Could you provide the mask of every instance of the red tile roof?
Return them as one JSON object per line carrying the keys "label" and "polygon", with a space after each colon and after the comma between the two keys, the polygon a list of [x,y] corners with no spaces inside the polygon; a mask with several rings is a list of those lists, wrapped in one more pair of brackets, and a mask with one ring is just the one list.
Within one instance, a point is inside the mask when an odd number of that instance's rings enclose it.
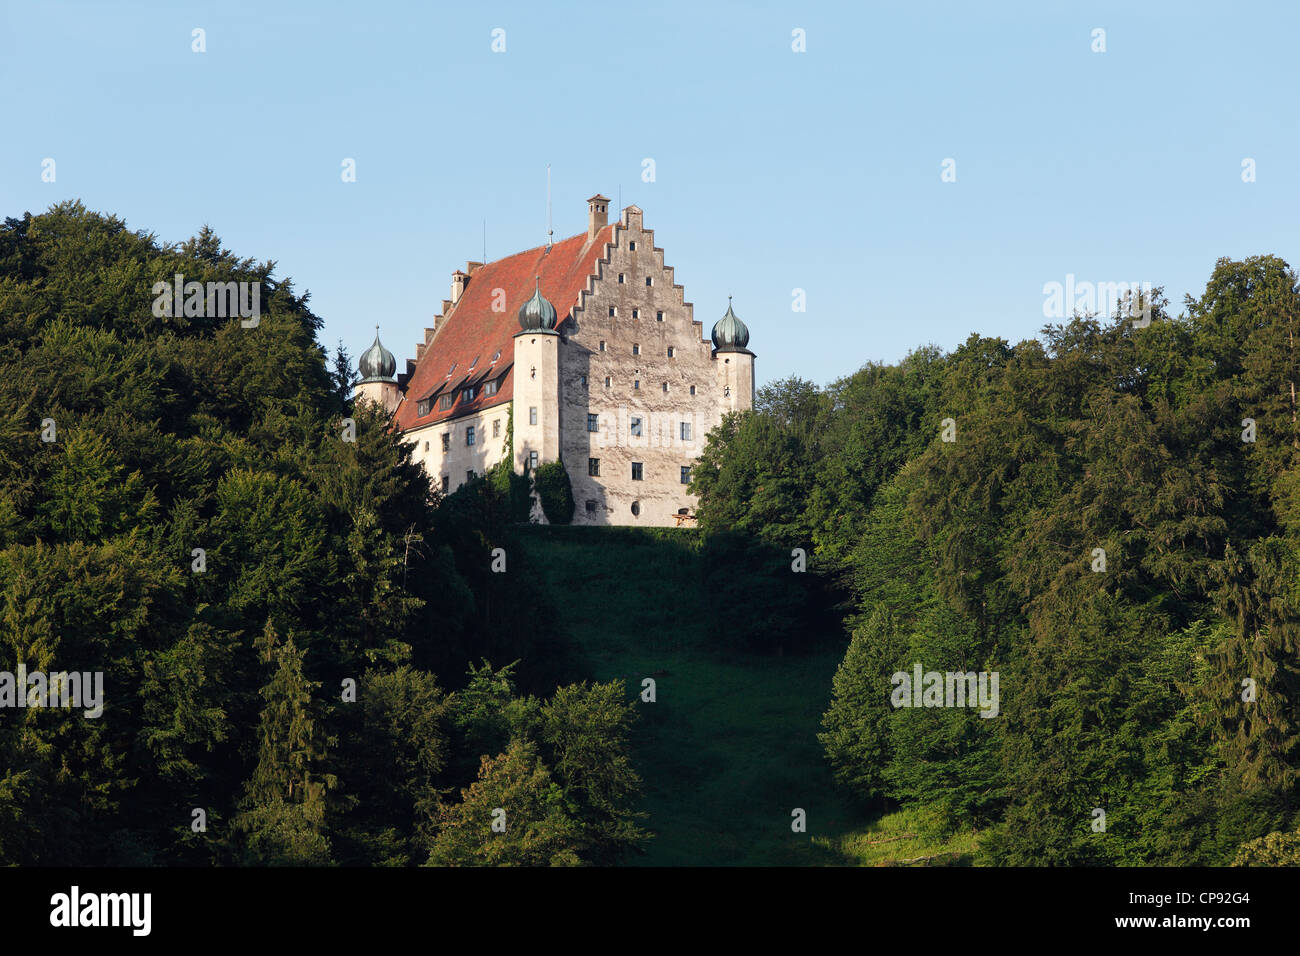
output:
{"label": "red tile roof", "polygon": [[[534,292],[535,277],[539,277],[542,294],[554,305],[561,326],[571,313],[612,236],[617,223],[609,223],[589,242],[586,232],[553,244],[549,250],[541,246],[474,268],[464,291],[418,362],[406,386],[404,399],[396,410],[396,426],[403,431],[481,411],[510,401],[513,394],[513,335],[519,331],[518,310]],[[463,402],[458,392],[452,408],[440,409],[436,397],[428,415],[417,416],[418,402],[446,384],[453,365],[452,381],[459,383],[470,375],[480,387],[473,401]],[[485,395],[481,385],[499,372],[505,372],[496,395]],[[494,312],[492,308],[496,289],[505,290],[505,312]],[[501,354],[488,375],[488,366],[499,349]],[[479,365],[469,369],[477,356]]]}

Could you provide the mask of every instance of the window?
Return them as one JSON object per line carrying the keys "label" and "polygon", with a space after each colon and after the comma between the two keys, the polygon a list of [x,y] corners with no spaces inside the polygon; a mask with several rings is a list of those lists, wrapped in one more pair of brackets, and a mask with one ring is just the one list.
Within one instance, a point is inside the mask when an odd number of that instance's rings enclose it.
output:
{"label": "window", "polygon": [[616,307],[610,306],[608,309],[608,314],[611,318],[616,316]]}
{"label": "window", "polygon": [[495,419],[492,424],[492,429],[493,437],[499,437],[500,431],[500,426],[501,422],[500,419]]}
{"label": "window", "polygon": [[477,366],[480,356],[476,355],[474,359],[469,368],[472,370]]}
{"label": "window", "polygon": [[632,347],[632,355],[639,355],[640,351],[639,344],[634,343]]}
{"label": "window", "polygon": [[424,451],[427,452],[430,450],[430,442],[426,440],[424,443]]}
{"label": "window", "polygon": [[597,501],[588,499],[585,503],[585,511],[589,514],[596,514]]}
{"label": "window", "polygon": [[680,471],[680,483],[685,484],[690,484],[690,474],[691,468],[688,466],[681,466]]}
{"label": "window", "polygon": [[642,419],[639,417],[632,417],[630,420],[630,434],[638,437],[642,435]]}
{"label": "window", "polygon": [[640,386],[640,384],[639,380],[634,380],[634,390],[639,390]]}
{"label": "window", "polygon": [[537,407],[529,407],[529,425],[538,425],[538,412]]}
{"label": "window", "polygon": [[587,413],[587,430],[590,432],[597,432],[599,429],[599,417],[597,413]]}
{"label": "window", "polygon": [[423,399],[417,403],[417,416],[423,416],[429,414],[431,410],[431,399]]}
{"label": "window", "polygon": [[636,251],[636,241],[629,241],[629,251]]}
{"label": "window", "polygon": [[635,308],[632,311],[632,319],[639,319],[639,309]]}
{"label": "window", "polygon": [[442,451],[448,451],[450,447],[451,433],[443,433],[441,437],[442,443]]}
{"label": "window", "polygon": [[643,480],[643,463],[639,462],[631,462],[632,476],[632,480],[638,481]]}
{"label": "window", "polygon": [[498,350],[493,356],[491,362],[496,363],[500,357],[502,351]]}
{"label": "window", "polygon": [[691,441],[691,422],[680,422],[680,438],[684,441]]}
{"label": "window", "polygon": [[534,470],[538,467],[538,453],[535,451],[529,451],[528,465],[529,469]]}
{"label": "window", "polygon": [[608,388],[612,386],[612,380],[610,376],[605,376],[605,387]]}
{"label": "window", "polygon": [[600,340],[599,345],[599,351],[602,352],[606,351],[606,343],[604,340]]}
{"label": "window", "polygon": [[618,284],[624,284],[625,280],[625,275],[622,273],[618,273]]}
{"label": "window", "polygon": [[669,390],[669,386],[667,382],[662,383],[662,391],[666,394]]}
{"label": "window", "polygon": [[450,367],[447,375],[450,376],[454,372],[456,368],[458,363],[453,363]]}
{"label": "window", "polygon": [[664,321],[664,311],[660,310],[656,312],[656,317],[657,321],[662,322]]}
{"label": "window", "polygon": [[588,463],[588,472],[589,476],[600,476],[600,459],[596,458],[589,458]]}
{"label": "window", "polygon": [[472,446],[475,444],[475,426],[466,426],[466,446]]}
{"label": "window", "polygon": [[466,482],[472,482],[475,477],[475,472],[471,469],[467,470],[466,477]]}
{"label": "window", "polygon": [[675,352],[674,347],[669,346],[667,349],[667,357],[672,358],[675,356]]}
{"label": "window", "polygon": [[488,381],[484,386],[484,392],[485,396],[489,396],[497,394],[499,387],[499,380]]}
{"label": "window", "polygon": [[443,494],[447,494],[449,491],[449,475],[441,475],[441,490]]}
{"label": "window", "polygon": [[692,385],[689,388],[689,394],[693,396],[696,394],[696,386]]}
{"label": "window", "polygon": [[580,383],[581,387],[586,388],[588,385],[588,378],[585,374],[580,376]]}
{"label": "window", "polygon": [[634,516],[638,516],[640,513],[640,506],[639,501],[634,501],[631,506],[631,511]]}
{"label": "window", "polygon": [[653,286],[653,277],[647,276],[645,280],[646,287]]}
{"label": "window", "polygon": [[461,400],[465,402],[473,401],[477,393],[477,389],[474,387],[467,387],[461,391]]}
{"label": "window", "polygon": [[449,394],[441,397],[439,401],[439,408],[443,410],[451,408],[454,401],[454,395]]}

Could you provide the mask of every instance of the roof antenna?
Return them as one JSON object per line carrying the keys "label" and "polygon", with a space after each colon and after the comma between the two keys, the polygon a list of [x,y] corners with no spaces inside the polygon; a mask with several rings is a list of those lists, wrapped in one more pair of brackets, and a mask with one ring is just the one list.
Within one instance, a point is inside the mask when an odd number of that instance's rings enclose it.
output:
{"label": "roof antenna", "polygon": [[551,249],[553,232],[552,225],[551,175],[551,169],[550,164],[547,164],[547,225],[548,229],[547,234],[547,250]]}

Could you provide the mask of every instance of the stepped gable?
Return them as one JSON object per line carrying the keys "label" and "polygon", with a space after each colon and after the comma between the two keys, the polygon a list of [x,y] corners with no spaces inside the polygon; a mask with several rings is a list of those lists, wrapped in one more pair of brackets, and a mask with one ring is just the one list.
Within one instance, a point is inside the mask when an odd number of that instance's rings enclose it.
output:
{"label": "stepped gable", "polygon": [[[600,229],[591,241],[585,232],[545,247],[540,246],[472,269],[464,291],[416,363],[395,416],[397,429],[406,431],[490,408],[510,401],[513,394],[513,336],[520,331],[517,312],[533,294],[539,277],[541,292],[555,307],[561,329],[589,284],[618,224],[612,223]],[[480,390],[474,401],[464,402],[458,397],[450,409],[439,409],[438,398],[452,388],[457,392],[468,384],[482,384],[502,371],[506,370],[497,393],[488,397]],[[492,311],[495,289],[505,290],[505,311]],[[417,416],[419,401],[433,397],[429,414]],[[501,354],[494,366],[491,359],[499,349]],[[470,369],[477,356],[478,364]]]}

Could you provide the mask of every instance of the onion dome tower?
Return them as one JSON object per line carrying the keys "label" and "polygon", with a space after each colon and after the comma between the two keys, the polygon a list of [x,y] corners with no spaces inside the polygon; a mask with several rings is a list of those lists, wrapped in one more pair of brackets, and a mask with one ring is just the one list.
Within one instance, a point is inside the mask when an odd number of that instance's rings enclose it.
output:
{"label": "onion dome tower", "polygon": [[377,324],[374,342],[358,359],[358,369],[362,377],[357,383],[354,390],[354,399],[358,402],[364,399],[379,405],[390,414],[395,410],[400,400],[400,391],[395,376],[397,364],[395,356],[383,346],[379,338]]}

